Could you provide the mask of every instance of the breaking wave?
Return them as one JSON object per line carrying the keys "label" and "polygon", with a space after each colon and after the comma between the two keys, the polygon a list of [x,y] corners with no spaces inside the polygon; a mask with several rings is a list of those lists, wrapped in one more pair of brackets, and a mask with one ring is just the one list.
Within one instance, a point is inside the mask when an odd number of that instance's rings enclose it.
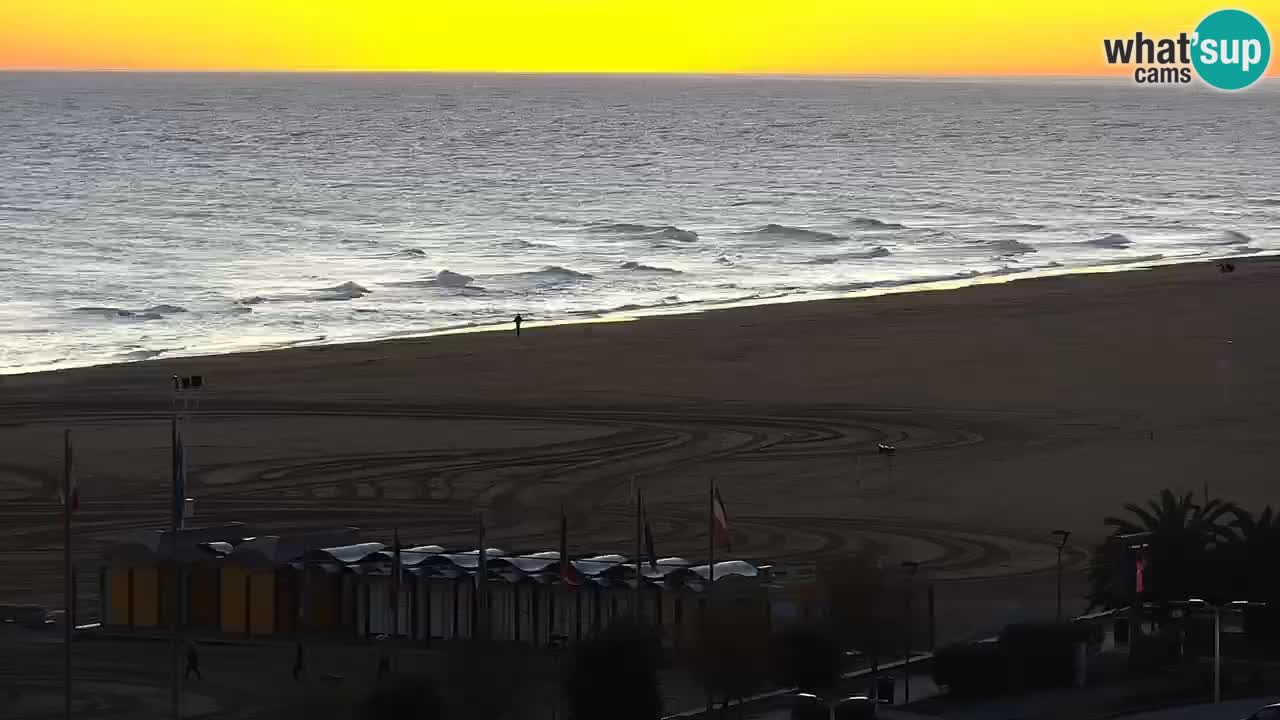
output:
{"label": "breaking wave", "polygon": [[599,223],[591,225],[589,229],[593,232],[618,234],[650,239],[665,240],[688,243],[697,241],[699,236],[696,232],[673,226],[653,226],[629,223]]}
{"label": "breaking wave", "polygon": [[834,264],[847,260],[870,259],[889,256],[892,253],[887,248],[881,247],[877,247],[873,249],[865,251],[819,256],[806,261],[806,264]]}
{"label": "breaking wave", "polygon": [[995,250],[1001,255],[1012,255],[1030,253],[1037,251],[1034,247],[1023,242],[1013,239],[1000,239],[987,242],[987,246]]}
{"label": "breaking wave", "polygon": [[179,306],[163,304],[136,311],[114,307],[101,307],[91,306],[74,308],[72,312],[82,314],[97,315],[107,318],[117,318],[147,320],[153,320],[160,319],[167,315],[186,313],[187,309]]}
{"label": "breaking wave", "polygon": [[1085,244],[1097,247],[1110,248],[1117,249],[1130,247],[1133,244],[1131,240],[1122,234],[1112,233],[1101,237],[1085,241]]}
{"label": "breaking wave", "polygon": [[426,257],[426,254],[423,250],[415,248],[408,248],[392,254],[388,257],[395,259],[421,259]]}
{"label": "breaking wave", "polygon": [[547,266],[539,270],[514,273],[494,277],[516,278],[543,284],[565,284],[585,280],[594,279],[594,275],[559,266]]}
{"label": "breaking wave", "polygon": [[885,222],[875,218],[857,217],[849,223],[854,227],[862,230],[897,230],[906,229],[906,226],[898,223]]}
{"label": "breaking wave", "polygon": [[277,302],[342,301],[356,299],[371,293],[372,291],[354,282],[345,282],[335,286],[317,289],[302,293],[297,293],[274,296],[264,296],[258,295],[237,299],[234,304],[248,306]]}
{"label": "breaking wave", "polygon": [[1226,230],[1222,232],[1223,239],[1220,244],[1227,245],[1240,245],[1252,243],[1253,238],[1243,233],[1232,230]]}
{"label": "breaking wave", "polygon": [[847,236],[821,231],[771,223],[750,231],[745,234],[763,239],[786,240],[794,240],[810,242],[836,242],[848,240]]}
{"label": "breaking wave", "polygon": [[624,270],[639,272],[666,274],[683,274],[682,271],[670,268],[651,266],[636,262],[630,261],[621,263],[620,268]]}
{"label": "breaking wave", "polygon": [[359,298],[371,293],[372,291],[354,282],[349,281],[331,287],[318,289],[314,291],[315,299],[325,301],[341,301]]}

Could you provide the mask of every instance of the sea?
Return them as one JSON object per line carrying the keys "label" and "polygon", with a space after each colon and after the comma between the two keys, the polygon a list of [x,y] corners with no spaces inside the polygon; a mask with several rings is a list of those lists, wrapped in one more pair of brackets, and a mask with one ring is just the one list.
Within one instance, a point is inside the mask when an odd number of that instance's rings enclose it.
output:
{"label": "sea", "polygon": [[0,74],[0,374],[160,358],[370,340],[505,326],[518,313],[531,323],[627,317],[905,289],[927,285],[1280,252],[1280,92],[1271,81],[1241,93],[1139,86],[1128,80],[917,80],[856,78],[361,74]]}

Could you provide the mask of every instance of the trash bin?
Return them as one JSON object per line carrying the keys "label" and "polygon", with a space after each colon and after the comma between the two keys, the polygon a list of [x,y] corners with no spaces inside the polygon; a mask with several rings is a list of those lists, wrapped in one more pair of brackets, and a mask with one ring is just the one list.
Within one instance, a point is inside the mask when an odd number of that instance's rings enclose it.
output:
{"label": "trash bin", "polygon": [[833,720],[872,720],[876,715],[876,703],[873,699],[863,696],[843,698],[835,705],[833,713]]}
{"label": "trash bin", "polygon": [[893,704],[895,697],[895,678],[888,676],[881,676],[876,678],[875,683],[875,688],[874,699],[882,703]]}
{"label": "trash bin", "polygon": [[791,720],[831,720],[831,712],[828,706],[817,696],[807,693],[799,693],[791,698]]}

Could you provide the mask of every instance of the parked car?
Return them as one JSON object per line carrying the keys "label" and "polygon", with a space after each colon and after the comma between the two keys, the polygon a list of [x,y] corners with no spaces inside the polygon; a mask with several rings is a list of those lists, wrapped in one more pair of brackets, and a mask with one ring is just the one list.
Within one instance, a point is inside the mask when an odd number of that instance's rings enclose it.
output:
{"label": "parked car", "polygon": [[1244,720],[1280,720],[1280,703],[1276,703],[1260,708]]}

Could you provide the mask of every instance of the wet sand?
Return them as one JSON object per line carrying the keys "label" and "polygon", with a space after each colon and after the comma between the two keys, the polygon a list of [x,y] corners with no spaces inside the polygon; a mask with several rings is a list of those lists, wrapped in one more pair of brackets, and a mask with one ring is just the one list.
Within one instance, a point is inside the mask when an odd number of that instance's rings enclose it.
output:
{"label": "wet sand", "polygon": [[[734,309],[695,315],[525,329],[524,334],[484,333],[113,366],[0,378],[0,520],[5,526],[0,602],[56,602],[59,590],[61,430],[73,428],[84,505],[77,519],[77,555],[87,573],[100,546],[128,529],[166,523],[172,374],[203,373],[208,384],[183,430],[192,455],[190,494],[198,497],[197,524],[242,520],[263,533],[352,524],[383,541],[398,527],[404,540],[471,545],[477,510],[487,513],[491,543],[515,551],[555,548],[560,502],[571,508],[571,546],[575,552],[629,551],[632,543],[628,488],[633,478],[645,487],[660,554],[704,559],[706,479],[717,478],[731,517],[734,556],[775,563],[802,577],[815,558],[864,546],[880,550],[888,561],[918,560],[938,586],[940,634],[955,636],[1007,620],[1053,612],[1054,528],[1074,531],[1067,556],[1069,609],[1077,609],[1085,548],[1103,535],[1102,517],[1163,488],[1225,496],[1254,507],[1273,500],[1280,455],[1280,259],[1256,259],[1221,275],[1211,263],[1022,281],[954,290]],[[897,445],[892,464],[874,449],[879,441]]]}

